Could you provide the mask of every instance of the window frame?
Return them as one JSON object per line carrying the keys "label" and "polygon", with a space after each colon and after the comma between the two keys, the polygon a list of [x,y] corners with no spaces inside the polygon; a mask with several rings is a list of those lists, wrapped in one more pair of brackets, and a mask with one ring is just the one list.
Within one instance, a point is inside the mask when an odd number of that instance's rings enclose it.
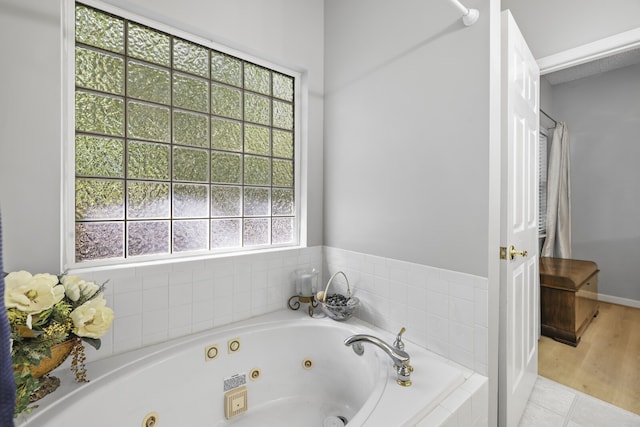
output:
{"label": "window frame", "polygon": [[[181,30],[178,22],[161,22],[97,0],[64,0],[62,6],[62,109],[63,113],[62,134],[62,198],[61,213],[62,245],[61,262],[63,270],[110,266],[127,266],[151,262],[171,263],[181,260],[214,258],[227,256],[269,251],[294,249],[306,246],[306,230],[307,226],[306,205],[307,172],[306,145],[306,134],[303,130],[308,112],[308,90],[304,73],[272,62],[207,38]],[[75,11],[76,3],[80,3],[177,37],[289,76],[294,78],[294,122],[293,126],[294,144],[294,243],[264,245],[232,248],[210,249],[206,251],[147,255],[90,260],[80,262],[76,261],[75,244],[75,61]]]}

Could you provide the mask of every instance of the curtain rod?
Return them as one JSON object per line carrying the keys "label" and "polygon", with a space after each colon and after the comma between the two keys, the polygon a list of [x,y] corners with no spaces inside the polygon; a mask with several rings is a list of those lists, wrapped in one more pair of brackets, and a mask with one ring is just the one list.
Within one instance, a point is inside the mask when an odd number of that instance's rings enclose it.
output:
{"label": "curtain rod", "polygon": [[449,0],[454,6],[458,8],[463,15],[462,19],[465,26],[470,26],[474,24],[478,20],[479,16],[479,11],[476,9],[470,9],[462,4],[457,0]]}
{"label": "curtain rod", "polygon": [[544,111],[545,110],[540,109],[540,112],[552,121],[553,121],[554,125],[557,125],[558,123],[557,121]]}

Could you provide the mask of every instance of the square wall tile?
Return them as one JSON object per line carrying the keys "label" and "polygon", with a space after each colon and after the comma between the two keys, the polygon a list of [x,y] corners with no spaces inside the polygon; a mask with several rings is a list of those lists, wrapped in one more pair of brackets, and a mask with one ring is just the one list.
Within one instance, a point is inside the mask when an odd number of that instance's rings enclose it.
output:
{"label": "square wall tile", "polygon": [[218,277],[213,280],[214,295],[216,298],[228,296],[232,296],[234,291],[233,286],[234,284],[232,276],[226,276],[222,277]]}
{"label": "square wall tile", "polygon": [[411,263],[391,259],[387,259],[388,276],[392,281],[401,283],[408,284],[409,280],[409,273],[411,269]]}
{"label": "square wall tile", "polygon": [[177,307],[187,305],[191,305],[193,298],[193,283],[189,282],[191,283],[170,285],[169,288],[169,307]]}
{"label": "square wall tile", "polygon": [[488,291],[484,289],[475,288],[474,314],[474,320],[477,325],[487,327],[488,325]]}
{"label": "square wall tile", "polygon": [[119,293],[115,295],[111,306],[114,312],[114,318],[120,318],[127,317],[132,315],[141,314],[143,305],[143,295],[141,290],[136,290],[138,291],[123,293]]}
{"label": "square wall tile", "polygon": [[143,289],[151,289],[155,288],[164,287],[164,288],[168,287],[169,281],[169,273],[164,273],[162,274],[158,274],[148,275],[142,276],[142,281]]}
{"label": "square wall tile", "polygon": [[427,326],[427,333],[429,337],[432,337],[440,341],[448,343],[450,341],[449,336],[449,320],[448,318],[430,314],[428,312],[427,317],[428,321]]}
{"label": "square wall tile", "polygon": [[189,303],[189,305],[184,305],[173,307],[169,309],[169,319],[168,325],[170,330],[178,329],[183,328],[190,328],[192,321],[192,307]]}
{"label": "square wall tile", "polygon": [[207,270],[212,271],[214,278],[220,277],[233,276],[235,272],[234,262],[230,259],[225,258],[223,259],[217,259],[209,261],[207,266]]}
{"label": "square wall tile", "polygon": [[426,310],[427,298],[426,282],[422,285],[409,285],[407,288],[407,292],[408,306],[414,308],[422,310]]}
{"label": "square wall tile", "polygon": [[474,326],[469,326],[450,320],[449,325],[449,337],[452,344],[466,351],[473,354],[475,342],[474,332]]}
{"label": "square wall tile", "polygon": [[233,313],[241,313],[250,312],[251,308],[251,292],[244,292],[242,293],[234,293],[233,298]]}
{"label": "square wall tile", "polygon": [[200,302],[209,301],[213,300],[214,296],[214,287],[213,280],[202,280],[193,283],[193,293],[192,297],[194,302]]}
{"label": "square wall tile", "polygon": [[454,344],[450,344],[449,350],[450,348],[449,358],[453,361],[463,366],[468,368],[473,369],[475,364],[474,355],[473,351],[470,351],[464,348],[458,346]]}
{"label": "square wall tile", "polygon": [[475,288],[472,283],[466,282],[468,283],[449,282],[449,296],[457,298],[466,300],[472,302],[475,300]]}
{"label": "square wall tile", "polygon": [[391,280],[388,282],[389,290],[389,297],[390,301],[401,304],[406,308],[408,305],[409,300],[408,299],[409,286],[406,282],[402,282]]}
{"label": "square wall tile", "polygon": [[447,295],[449,294],[449,283],[438,274],[432,274],[427,282],[427,288],[429,291]]}
{"label": "square wall tile", "polygon": [[114,352],[121,352],[142,347],[142,314],[137,314],[137,315],[115,318],[112,325],[113,333],[113,348]]}
{"label": "square wall tile", "polygon": [[388,314],[389,320],[389,326],[391,327],[391,331],[395,331],[396,334],[402,327],[406,327],[408,322],[408,316],[407,305],[394,302],[395,301],[389,301],[388,306],[389,310]]}
{"label": "square wall tile", "polygon": [[474,301],[472,301],[456,297],[449,297],[449,316],[451,321],[459,323],[469,327],[473,327],[475,322],[474,311],[475,306]]}
{"label": "square wall tile", "polygon": [[438,316],[443,318],[450,319],[449,306],[449,296],[446,294],[436,292],[428,291],[427,294],[427,310],[429,314]]}
{"label": "square wall tile", "polygon": [[111,288],[114,294],[126,293],[136,291],[142,290],[142,277],[129,277],[125,278],[115,278],[110,280],[107,286]]}
{"label": "square wall tile", "polygon": [[193,281],[193,270],[174,270],[169,273],[169,286],[175,286],[183,284],[191,284]]}
{"label": "square wall tile", "polygon": [[196,324],[206,322],[212,322],[214,317],[213,303],[212,299],[208,301],[194,301],[193,305],[192,316],[192,320],[193,324]]}
{"label": "square wall tile", "polygon": [[162,263],[150,265],[139,266],[135,268],[135,276],[150,278],[155,276],[168,275],[172,271],[173,267],[173,263],[168,262],[166,263]]}
{"label": "square wall tile", "polygon": [[162,310],[156,310],[143,313],[143,339],[146,343],[147,338],[152,335],[156,337],[153,341],[156,342],[162,337],[167,338],[169,326],[169,312],[167,308]]}
{"label": "square wall tile", "polygon": [[487,373],[478,369],[479,366],[486,366],[488,363],[488,328],[476,325],[474,328],[474,355],[475,365],[476,371],[483,374]]}
{"label": "square wall tile", "polygon": [[427,315],[426,311],[410,307],[409,308],[407,314],[407,324],[406,324],[408,336],[415,337],[411,340],[424,347],[426,347],[427,328]]}
{"label": "square wall tile", "polygon": [[143,290],[143,313],[150,311],[162,309],[167,309],[169,306],[169,292],[168,287],[161,287],[148,289]]}

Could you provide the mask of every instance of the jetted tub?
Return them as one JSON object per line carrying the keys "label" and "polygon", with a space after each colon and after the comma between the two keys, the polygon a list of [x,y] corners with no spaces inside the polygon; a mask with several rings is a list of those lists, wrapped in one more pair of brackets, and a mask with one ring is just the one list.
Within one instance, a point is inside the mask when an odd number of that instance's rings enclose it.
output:
{"label": "jetted tub", "polygon": [[[405,333],[406,350],[411,356],[413,386],[407,387],[398,386],[391,359],[376,346],[364,343],[365,353],[360,357],[342,342],[352,334],[372,334],[389,343],[393,342],[393,335],[355,319],[343,322],[308,317],[289,310],[283,310],[175,340],[104,359],[88,364],[89,384],[73,383],[71,373],[66,370],[56,371],[63,383],[59,389],[39,402],[40,406],[31,415],[18,417],[16,427],[103,427],[126,426],[171,427],[255,427],[260,426],[309,427],[341,424],[336,420],[346,420],[348,427],[394,427],[413,426],[464,381],[464,372],[411,342],[411,330]],[[230,419],[225,418],[225,391],[235,395],[228,399]],[[144,421],[149,414],[154,418]]]}

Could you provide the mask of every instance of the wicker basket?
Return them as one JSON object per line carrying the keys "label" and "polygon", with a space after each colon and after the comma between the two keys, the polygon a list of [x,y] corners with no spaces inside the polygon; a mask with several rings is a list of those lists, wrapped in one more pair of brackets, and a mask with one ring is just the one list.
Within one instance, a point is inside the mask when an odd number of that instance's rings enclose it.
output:
{"label": "wicker basket", "polygon": [[38,365],[29,368],[33,377],[35,378],[39,378],[47,374],[62,364],[70,354],[75,344],[76,340],[75,337],[51,347],[51,357],[46,357],[42,359]]}

